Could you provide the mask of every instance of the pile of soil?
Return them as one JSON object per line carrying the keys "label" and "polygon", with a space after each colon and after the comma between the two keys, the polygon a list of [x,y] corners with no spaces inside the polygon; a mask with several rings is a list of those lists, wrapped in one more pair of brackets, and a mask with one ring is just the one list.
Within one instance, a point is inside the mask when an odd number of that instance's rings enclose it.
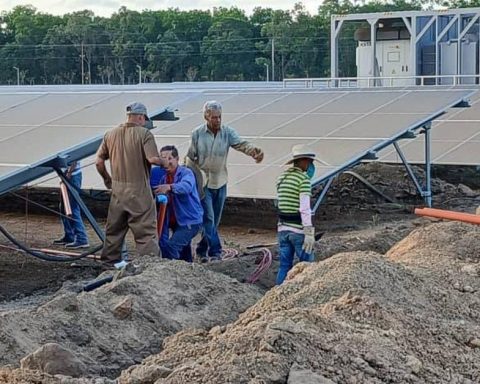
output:
{"label": "pile of soil", "polygon": [[[477,293],[480,289],[480,231],[478,227],[457,223],[438,223],[416,230],[389,251],[386,257],[373,252],[354,252],[338,254],[320,263],[296,265],[285,284],[271,290],[256,304],[250,308],[234,323],[205,330],[186,330],[166,339],[162,353],[146,359],[141,365],[132,367],[122,373],[120,383],[267,383],[312,383],[316,382],[335,383],[474,383],[480,381],[480,298]],[[167,369],[168,375],[154,375]]]}
{"label": "pile of soil", "polygon": [[[221,233],[227,247],[237,248],[242,256],[226,261],[201,265],[134,257],[133,265],[121,273],[116,273],[113,282],[91,292],[81,292],[83,285],[101,273],[100,267],[91,261],[62,264],[42,262],[6,249],[0,249],[0,311],[0,383],[75,384],[254,383],[454,383],[463,384],[480,382],[480,253],[480,228],[465,224],[440,222],[413,217],[411,207],[424,204],[402,167],[372,163],[359,165],[353,170],[395,201],[386,203],[384,198],[368,189],[358,178],[346,173],[337,179],[315,218],[317,231],[326,233],[314,247],[318,263],[295,265],[286,284],[273,288],[278,267],[277,246],[270,246],[274,263],[255,285],[243,284],[259,264],[259,254],[244,255],[248,244],[276,242],[274,212],[269,201],[253,202],[250,217],[244,206],[228,202],[224,223],[233,222],[235,227],[222,226]],[[69,350],[86,368],[78,378],[18,368],[20,359],[52,341]],[[28,215],[28,229],[23,215],[3,214],[2,221],[17,237],[34,247],[46,247],[61,229],[56,217]],[[465,185],[454,185],[439,179],[433,179],[434,206],[473,213],[480,202],[480,195]],[[414,170],[422,178],[422,168]],[[134,247],[128,237],[129,250]],[[96,236],[89,230],[92,241]]]}
{"label": "pile of soil", "polygon": [[[193,327],[210,328],[215,325],[229,323],[261,297],[260,291],[251,285],[245,285],[224,275],[214,273],[198,265],[177,261],[163,261],[156,258],[141,257],[129,265],[127,269],[115,273],[114,281],[90,292],[80,292],[83,286],[81,282],[67,284],[53,298],[40,303],[13,302],[3,305],[0,321],[0,365],[17,364],[19,360],[46,343],[57,343],[69,349],[87,368],[85,375],[115,376],[123,369],[160,350],[164,338],[184,329]],[[113,272],[106,271],[100,278]]]}

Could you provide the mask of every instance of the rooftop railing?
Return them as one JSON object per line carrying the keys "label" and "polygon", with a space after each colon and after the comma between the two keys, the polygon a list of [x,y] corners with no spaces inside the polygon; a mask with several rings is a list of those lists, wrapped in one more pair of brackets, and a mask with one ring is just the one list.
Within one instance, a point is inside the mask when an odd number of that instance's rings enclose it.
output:
{"label": "rooftop railing", "polygon": [[420,76],[401,76],[379,77],[348,77],[326,78],[301,78],[283,79],[283,88],[295,87],[314,88],[362,88],[385,87],[425,86],[446,86],[469,85],[478,85],[480,82],[480,75],[424,75]]}

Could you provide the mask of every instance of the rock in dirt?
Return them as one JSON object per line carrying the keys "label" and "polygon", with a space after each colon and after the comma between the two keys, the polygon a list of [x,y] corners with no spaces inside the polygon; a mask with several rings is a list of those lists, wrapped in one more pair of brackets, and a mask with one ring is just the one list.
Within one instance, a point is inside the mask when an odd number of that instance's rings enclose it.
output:
{"label": "rock in dirt", "polygon": [[115,317],[122,320],[127,318],[131,315],[133,306],[133,297],[132,299],[131,295],[120,300],[120,302],[115,305],[112,311],[113,311]]}
{"label": "rock in dirt", "polygon": [[332,380],[328,379],[323,376],[316,373],[308,369],[303,368],[296,365],[294,365],[290,370],[288,378],[287,384],[336,384]]}
{"label": "rock in dirt", "polygon": [[480,348],[480,338],[475,337],[471,339],[468,343],[468,345],[472,348]]}
{"label": "rock in dirt", "polygon": [[68,349],[56,343],[47,343],[31,354],[23,358],[20,363],[22,369],[39,370],[53,375],[58,374],[66,375],[74,377],[80,377],[86,373],[86,366]]}

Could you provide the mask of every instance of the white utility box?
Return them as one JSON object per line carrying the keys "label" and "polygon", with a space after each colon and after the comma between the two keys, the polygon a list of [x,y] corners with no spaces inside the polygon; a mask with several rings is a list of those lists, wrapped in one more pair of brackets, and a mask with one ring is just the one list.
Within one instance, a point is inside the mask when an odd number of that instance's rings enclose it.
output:
{"label": "white utility box", "polygon": [[[477,68],[478,54],[477,41],[473,41],[466,39],[462,40],[461,49],[461,53],[460,68],[457,68],[459,64],[457,60],[458,41],[453,41],[443,42],[439,44],[440,56],[440,75],[455,75],[458,73],[465,76],[457,79],[457,84],[477,84],[477,78],[476,74],[478,70]],[[454,83],[454,79],[449,77],[439,79],[442,85],[450,85]]]}
{"label": "white utility box", "polygon": [[[412,72],[410,66],[410,40],[381,40],[376,42],[376,59],[374,71],[372,71],[372,50],[370,41],[359,41],[356,50],[356,55],[357,77],[384,77],[385,79],[376,81],[376,86],[399,86],[414,85],[414,79],[405,77],[412,76]],[[372,80],[369,85],[367,80],[359,80],[359,86],[373,86]]]}

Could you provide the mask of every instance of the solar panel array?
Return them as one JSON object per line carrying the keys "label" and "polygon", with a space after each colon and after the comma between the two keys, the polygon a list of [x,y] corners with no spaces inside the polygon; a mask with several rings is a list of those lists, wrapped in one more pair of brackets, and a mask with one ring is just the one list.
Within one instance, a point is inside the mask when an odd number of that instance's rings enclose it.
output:
{"label": "solar panel array", "polygon": [[[174,122],[157,122],[154,132],[158,146],[176,144],[182,157],[187,151],[191,130],[203,123],[202,105],[208,100],[217,100],[223,104],[223,123],[232,126],[245,138],[261,147],[265,153],[265,161],[256,165],[251,158],[232,150],[229,156],[229,195],[239,197],[272,198],[275,194],[275,180],[289,156],[293,144],[309,144],[322,162],[317,168],[316,178],[326,174],[375,145],[420,122],[469,94],[470,90],[458,89],[318,90],[310,90],[237,88],[233,89],[150,89],[129,90],[51,91],[5,93],[0,91],[0,163],[0,178],[17,169],[28,166],[55,153],[98,135],[124,121],[124,106],[132,101],[140,101],[147,105],[150,114],[167,106],[178,109],[175,114],[181,119]],[[473,123],[458,123],[458,116],[475,117],[480,115],[480,110],[474,113],[468,109],[459,113],[453,112],[446,117],[451,120],[438,122],[432,131],[434,138],[433,158],[439,162],[472,164],[478,151],[478,131]],[[423,147],[420,140],[406,142],[404,149],[408,159],[423,161]],[[103,185],[93,166],[84,170],[84,188],[103,189]],[[385,161],[399,161],[394,153],[384,150],[381,159]],[[57,185],[58,180],[49,180],[46,185]],[[93,157],[83,163],[93,163]]]}
{"label": "solar panel array", "polygon": [[[463,165],[472,165],[476,166],[480,165],[479,155],[480,151],[480,93],[477,92],[470,97],[470,108],[465,108],[451,109],[444,115],[434,121],[431,132],[431,159],[433,163],[438,164]],[[424,163],[424,158],[422,150],[424,146],[424,138],[421,136],[415,140],[410,140],[402,141],[400,145],[402,151],[411,162],[416,163]],[[392,147],[382,152],[379,160],[387,162],[396,162],[401,161]]]}

